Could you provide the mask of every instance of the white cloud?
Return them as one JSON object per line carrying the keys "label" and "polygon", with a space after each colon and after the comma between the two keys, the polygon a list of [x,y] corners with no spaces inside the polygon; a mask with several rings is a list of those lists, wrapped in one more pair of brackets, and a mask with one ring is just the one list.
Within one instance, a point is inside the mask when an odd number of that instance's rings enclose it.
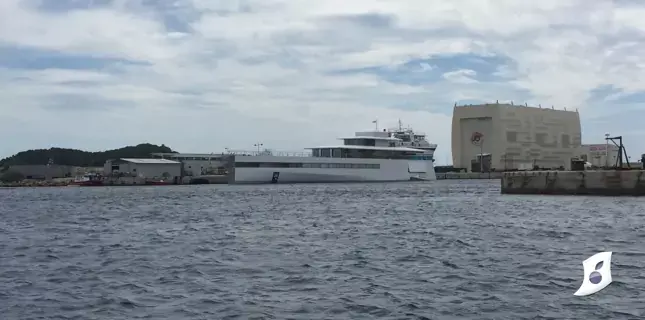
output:
{"label": "white cloud", "polygon": [[[625,6],[613,1],[549,0],[531,2],[504,0],[358,0],[354,1],[266,0],[178,0],[156,9],[145,6],[143,1],[115,1],[112,5],[66,12],[39,12],[32,1],[0,0],[0,48],[28,48],[66,54],[130,60],[141,62],[78,71],[54,65],[43,70],[0,68],[0,110],[2,114],[0,134],[16,138],[0,146],[0,157],[25,149],[54,145],[92,149],[103,149],[146,141],[166,144],[185,152],[213,152],[225,148],[248,148],[258,141],[277,149],[294,149],[333,142],[335,137],[370,128],[372,119],[378,118],[383,125],[394,125],[399,118],[429,135],[439,146],[438,159],[441,163],[450,152],[449,119],[453,102],[460,99],[511,100],[521,103],[522,97],[543,105],[565,106],[595,112],[586,103],[592,89],[609,84],[629,92],[645,91],[645,50],[643,14],[645,5]],[[487,75],[473,67],[420,64],[413,70],[437,83],[395,84],[375,75],[359,74],[331,75],[334,70],[383,66],[391,71],[410,60],[450,54],[468,54],[507,57],[510,64],[495,66],[495,82],[481,80]],[[518,90],[525,90],[530,96],[523,97]],[[173,22],[183,28],[171,28]]]}
{"label": "white cloud", "polygon": [[442,75],[443,78],[451,82],[456,83],[466,84],[473,83],[477,83],[478,81],[472,78],[478,74],[474,70],[466,69],[459,69],[459,70],[447,72]]}

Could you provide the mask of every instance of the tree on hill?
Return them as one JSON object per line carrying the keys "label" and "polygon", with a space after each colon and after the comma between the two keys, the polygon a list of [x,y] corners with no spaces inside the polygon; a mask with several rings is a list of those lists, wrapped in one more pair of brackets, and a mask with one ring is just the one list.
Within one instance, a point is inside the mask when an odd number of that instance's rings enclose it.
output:
{"label": "tree on hill", "polygon": [[24,179],[24,177],[21,173],[14,171],[9,170],[3,173],[0,173],[0,182],[7,182],[7,183],[20,181]]}
{"label": "tree on hill", "polygon": [[60,165],[64,165],[88,167],[92,166],[96,167],[103,166],[107,160],[121,158],[149,158],[152,153],[177,153],[165,145],[158,146],[153,144],[145,143],[134,146],[128,146],[123,148],[98,152],[91,152],[74,149],[58,148],[27,150],[20,152],[10,157],[0,160],[0,169],[4,170],[13,165],[44,165],[51,161],[55,164]]}

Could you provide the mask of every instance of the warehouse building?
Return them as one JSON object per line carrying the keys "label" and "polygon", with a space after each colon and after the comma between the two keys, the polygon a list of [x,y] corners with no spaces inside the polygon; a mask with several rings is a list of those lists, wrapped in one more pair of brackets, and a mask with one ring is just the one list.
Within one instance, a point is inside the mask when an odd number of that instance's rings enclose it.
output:
{"label": "warehouse building", "polygon": [[50,164],[48,165],[20,165],[10,166],[9,171],[20,173],[25,179],[29,179],[48,180],[52,179],[72,177],[74,167],[70,166],[62,165]]}
{"label": "warehouse building", "polygon": [[122,158],[121,159],[109,160],[104,164],[104,175],[118,175],[154,179],[164,179],[169,180],[174,179],[178,180],[181,176],[181,162],[165,159],[144,159]]}
{"label": "warehouse building", "polygon": [[180,162],[183,164],[183,172],[184,176],[196,176],[212,174],[221,172],[227,168],[227,156],[223,154],[212,154],[176,153],[153,153],[151,157],[158,159],[167,159]]}
{"label": "warehouse building", "polygon": [[468,172],[516,170],[525,170],[535,168],[570,168],[571,158],[578,156],[581,140],[581,126],[578,111],[555,110],[551,108],[541,108],[494,103],[481,105],[455,106],[453,110],[452,131],[452,146],[453,167],[466,168]]}

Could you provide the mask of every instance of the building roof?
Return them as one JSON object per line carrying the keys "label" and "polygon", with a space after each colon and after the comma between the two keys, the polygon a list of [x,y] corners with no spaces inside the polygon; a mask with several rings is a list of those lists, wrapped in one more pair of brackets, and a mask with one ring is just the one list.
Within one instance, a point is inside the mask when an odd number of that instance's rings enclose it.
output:
{"label": "building roof", "polygon": [[118,160],[121,160],[127,162],[141,164],[180,164],[180,162],[166,159],[146,159],[126,158],[121,158]]}
{"label": "building roof", "polygon": [[340,145],[336,146],[324,146],[305,148],[306,149],[347,149],[362,150],[389,151],[410,152],[425,153],[426,150],[404,147],[384,147],[368,146],[346,145]]}
{"label": "building roof", "polygon": [[526,104],[522,104],[498,103],[485,103],[481,104],[456,105],[454,107],[460,109],[465,108],[511,108],[509,109],[518,108],[522,108],[525,110],[539,110],[547,112],[557,111],[558,112],[569,112],[578,113],[578,110],[574,108],[573,110],[567,110],[566,107],[562,109],[555,109],[555,107],[529,106]]}
{"label": "building roof", "polygon": [[225,153],[219,152],[221,153],[152,153],[153,156],[159,156],[171,158],[182,158],[186,157],[193,158],[220,158]]}

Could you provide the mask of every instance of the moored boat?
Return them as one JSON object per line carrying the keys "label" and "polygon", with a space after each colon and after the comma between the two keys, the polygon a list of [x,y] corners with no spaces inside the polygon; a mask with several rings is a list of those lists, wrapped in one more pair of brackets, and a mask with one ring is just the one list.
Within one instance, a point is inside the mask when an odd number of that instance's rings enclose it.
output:
{"label": "moored boat", "polygon": [[70,184],[70,186],[103,186],[104,184],[103,178],[102,175],[94,173],[90,173],[81,176],[77,176]]}
{"label": "moored boat", "polygon": [[172,181],[160,180],[146,180],[145,183],[145,185],[171,185],[173,184]]}

